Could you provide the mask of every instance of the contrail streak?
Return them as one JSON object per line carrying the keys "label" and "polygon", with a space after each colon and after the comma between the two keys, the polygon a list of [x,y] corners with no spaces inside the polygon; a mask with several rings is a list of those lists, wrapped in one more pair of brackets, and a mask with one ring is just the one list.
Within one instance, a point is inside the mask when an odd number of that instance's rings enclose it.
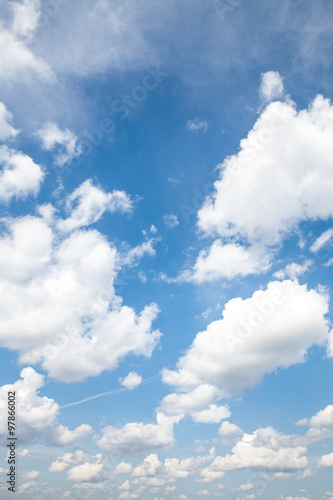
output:
{"label": "contrail streak", "polygon": [[[128,391],[130,390],[125,387],[124,387],[110,391],[91,396],[75,402],[60,406],[60,409],[69,407],[81,404],[101,397],[106,396],[117,394],[123,392]],[[140,385],[144,385],[147,383],[149,383],[155,379],[159,378],[159,375],[155,375],[151,377],[150,377],[143,381]]]}

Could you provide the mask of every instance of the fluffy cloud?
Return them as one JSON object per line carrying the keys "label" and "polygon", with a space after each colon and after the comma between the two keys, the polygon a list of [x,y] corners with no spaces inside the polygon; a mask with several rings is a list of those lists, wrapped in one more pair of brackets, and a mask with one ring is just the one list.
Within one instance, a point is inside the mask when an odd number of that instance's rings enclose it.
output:
{"label": "fluffy cloud", "polygon": [[218,431],[219,435],[225,437],[237,437],[242,435],[244,431],[239,427],[237,425],[233,424],[228,421],[224,421],[221,425]]}
{"label": "fluffy cloud", "polygon": [[333,131],[333,108],[328,100],[318,95],[307,110],[296,111],[293,103],[273,102],[266,107],[246,138],[241,141],[239,153],[227,158],[221,167],[221,179],[215,182],[215,193],[207,199],[198,214],[198,226],[207,234],[218,234],[224,237],[241,237],[252,243],[258,242],[268,245],[276,244],[302,220],[313,219],[326,219],[333,215],[333,200],[331,194],[333,186],[333,173],[330,165],[333,152],[333,145],[330,137]]}
{"label": "fluffy cloud", "polygon": [[287,278],[296,279],[301,275],[307,271],[313,264],[313,260],[307,260],[302,264],[292,263],[287,265],[283,270],[278,270],[280,271],[275,272],[273,276],[278,279],[283,279]]}
{"label": "fluffy cloud", "polygon": [[259,92],[261,97],[262,97],[263,101],[268,102],[279,99],[283,97],[284,91],[283,79],[279,73],[273,71],[269,71],[262,74],[261,84]]}
{"label": "fluffy cloud", "polygon": [[119,379],[120,384],[127,388],[127,389],[132,390],[139,386],[140,385],[142,381],[142,377],[135,372],[131,371],[125,378],[121,379]]}
{"label": "fluffy cloud", "polygon": [[251,298],[245,300],[238,298],[230,300],[225,306],[222,319],[211,323],[205,331],[199,332],[185,355],[177,362],[177,371],[163,370],[163,380],[168,384],[190,389],[204,382],[212,383],[231,392],[237,392],[246,387],[252,387],[259,382],[263,375],[272,371],[279,367],[287,367],[295,363],[304,362],[307,350],[314,344],[323,345],[329,339],[329,327],[325,315],[328,311],[328,298],[325,291],[307,290],[306,285],[300,285],[295,281],[270,282],[266,290],[256,291]]}
{"label": "fluffy cloud", "polygon": [[0,27],[0,79],[13,80],[18,77],[22,80],[32,75],[36,75],[43,80],[49,82],[55,81],[55,75],[48,65],[43,61],[35,56],[28,47],[37,28],[40,15],[40,0],[22,0],[21,2],[17,1],[11,2],[10,6],[13,14],[11,23],[5,30],[1,24]]}
{"label": "fluffy cloud", "polygon": [[97,442],[101,449],[121,455],[135,456],[139,456],[147,452],[171,447],[175,441],[173,433],[174,424],[178,422],[181,417],[169,417],[160,412],[157,415],[157,424],[127,423],[124,427],[120,428],[109,426],[105,427],[102,432],[102,436]]}
{"label": "fluffy cloud", "polygon": [[217,239],[208,250],[202,250],[199,255],[191,271],[186,271],[181,274],[178,279],[180,281],[190,281],[199,284],[209,281],[214,281],[220,279],[231,279],[238,276],[245,276],[249,274],[257,274],[268,270],[270,266],[270,254],[264,253],[263,249],[258,246],[252,246],[247,248],[235,243],[229,243],[224,245],[220,239]]}
{"label": "fluffy cloud", "polygon": [[59,425],[53,429],[47,434],[46,438],[48,442],[54,446],[61,446],[73,444],[83,439],[93,432],[92,426],[86,424],[82,424],[72,431],[69,428],[62,425]]}
{"label": "fluffy cloud", "polygon": [[101,454],[93,455],[88,455],[79,450],[74,454],[68,453],[58,458],[53,462],[49,468],[49,472],[62,472],[68,468],[67,478],[71,481],[89,482],[96,483],[104,481],[106,477],[106,470],[107,460],[103,458]]}
{"label": "fluffy cloud", "polygon": [[[48,209],[43,218],[30,216],[6,221],[8,231],[0,239],[1,258],[0,263],[0,295],[1,303],[0,338],[3,346],[20,351],[20,361],[29,364],[42,363],[43,367],[55,378],[68,381],[81,380],[90,375],[98,375],[102,370],[115,368],[121,359],[130,353],[149,357],[161,335],[158,330],[152,331],[151,326],[159,311],[156,304],[147,305],[138,315],[132,308],[122,305],[122,299],[115,295],[113,284],[119,269],[118,251],[98,232],[93,230],[75,231],[65,237],[56,232],[57,221]],[[85,220],[87,224],[94,219],[90,214]]]}
{"label": "fluffy cloud", "polygon": [[0,391],[0,407],[1,411],[0,426],[1,435],[7,433],[7,423],[5,409],[7,406],[7,391],[16,391],[20,396],[16,398],[17,412],[19,416],[18,422],[20,439],[25,440],[35,436],[45,429],[49,428],[55,424],[59,410],[59,405],[52,399],[45,396],[39,397],[38,393],[40,388],[44,385],[44,376],[35,372],[34,368],[28,367],[22,370],[21,375],[21,379],[10,385],[3,386]]}
{"label": "fluffy cloud", "polygon": [[318,463],[318,467],[325,468],[329,468],[333,469],[333,453],[331,453],[329,454],[323,455],[320,459]]}
{"label": "fluffy cloud", "polygon": [[245,433],[241,439],[232,449],[232,453],[223,457],[217,456],[212,463],[206,470],[202,471],[202,475],[205,476],[205,472],[217,473],[247,468],[252,468],[261,470],[278,471],[293,471],[307,468],[306,447],[294,445],[292,436],[285,436],[268,426],[267,428],[259,429],[252,434]]}
{"label": "fluffy cloud", "polygon": [[41,141],[43,149],[50,151],[55,151],[54,160],[56,165],[61,166],[70,161],[81,154],[81,148],[77,143],[78,139],[74,133],[68,129],[62,131],[55,123],[47,122],[38,131],[36,135]]}
{"label": "fluffy cloud", "polygon": [[130,474],[132,472],[133,468],[131,464],[129,463],[121,462],[121,463],[117,465],[117,466],[112,473],[112,475]]}
{"label": "fluffy cloud", "polygon": [[15,137],[19,132],[19,131],[12,127],[10,123],[12,120],[13,115],[7,110],[5,105],[3,104],[5,103],[0,102],[0,140],[2,141],[9,138]]}
{"label": "fluffy cloud", "polygon": [[324,409],[320,411],[309,419],[305,418],[295,423],[300,426],[309,426],[309,428],[305,435],[302,439],[305,444],[309,444],[315,442],[320,441],[333,436],[333,405],[327,405]]}
{"label": "fluffy cloud", "polygon": [[30,157],[22,153],[6,147],[7,146],[0,146],[0,165],[3,169],[0,173],[0,200],[6,202],[10,201],[14,197],[25,197],[29,195],[35,195],[38,193],[40,185],[43,179],[44,175],[39,165],[35,164]]}
{"label": "fluffy cloud", "polygon": [[101,187],[93,185],[90,179],[84,182],[69,195],[66,201],[66,207],[71,217],[58,222],[58,228],[63,231],[69,232],[77,228],[89,225],[99,220],[105,211],[116,212],[114,211],[129,212],[132,210],[132,202],[129,196],[123,191],[105,192]]}
{"label": "fluffy cloud", "polygon": [[189,414],[195,422],[202,423],[217,423],[230,416],[230,412],[228,406],[220,406],[210,403],[215,399],[221,399],[221,392],[214,386],[207,384],[201,384],[192,391],[188,393],[175,393],[167,395],[162,399],[160,410],[167,415],[182,415]]}

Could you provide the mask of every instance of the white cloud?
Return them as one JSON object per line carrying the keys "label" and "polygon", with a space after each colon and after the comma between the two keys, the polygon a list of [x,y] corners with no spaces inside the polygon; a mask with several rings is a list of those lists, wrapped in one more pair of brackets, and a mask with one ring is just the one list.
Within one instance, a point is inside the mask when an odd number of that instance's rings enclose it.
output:
{"label": "white cloud", "polygon": [[163,218],[164,222],[169,228],[173,228],[179,225],[179,221],[177,216],[174,214],[168,214],[170,215],[165,215]]}
{"label": "white cloud", "polygon": [[28,156],[5,146],[0,146],[0,166],[2,166],[2,171],[0,174],[0,200],[6,202],[10,201],[14,197],[18,198],[22,197],[24,198],[29,195],[35,195],[39,192],[40,185],[43,179],[44,175],[39,165],[35,164],[32,159]]}
{"label": "white cloud", "polygon": [[29,50],[28,45],[32,40],[34,33],[37,28],[40,15],[40,0],[24,0],[21,2],[12,2],[11,5],[13,12],[13,21],[11,25],[7,24],[7,30],[0,24],[0,79],[9,81],[16,80],[18,76],[21,82],[32,75],[36,75],[44,81],[48,82],[52,82],[56,79],[54,74],[50,67],[42,60],[38,58]]}
{"label": "white cloud", "polygon": [[131,371],[125,378],[121,379],[119,379],[120,384],[127,388],[128,390],[132,390],[139,386],[142,382],[142,377],[135,372]]}
{"label": "white cloud", "polygon": [[280,270],[274,273],[273,276],[278,279],[283,279],[287,278],[296,279],[301,275],[307,271],[313,264],[313,260],[307,260],[302,264],[292,263],[287,265],[283,270]]}
{"label": "white cloud", "polygon": [[244,238],[250,243],[259,243],[267,246],[277,244],[303,220],[327,219],[333,215],[333,199],[331,195],[333,187],[333,175],[331,167],[331,159],[333,155],[333,144],[330,138],[333,132],[333,108],[328,100],[318,95],[307,110],[296,111],[293,103],[273,102],[265,108],[247,137],[240,142],[241,150],[236,154],[226,158],[221,168],[221,179],[215,182],[215,192],[207,198],[203,206],[198,213],[198,226],[208,235],[218,234],[223,237]]}
{"label": "white cloud", "polygon": [[[157,343],[161,334],[158,330],[152,331],[151,326],[159,311],[156,304],[147,305],[138,315],[131,307],[123,306],[121,297],[116,296],[113,284],[119,269],[118,251],[97,231],[76,231],[64,238],[47,224],[53,224],[53,219],[28,216],[6,221],[7,233],[0,237],[1,258],[0,263],[0,338],[3,346],[19,351],[21,362],[28,364],[40,363],[54,378],[68,381],[81,380],[90,375],[97,375],[105,369],[112,369],[129,353],[149,357]],[[17,303],[21,308],[18,314]]]}
{"label": "white cloud", "polygon": [[59,412],[59,405],[52,399],[45,396],[39,397],[39,390],[44,384],[44,376],[37,373],[32,367],[27,367],[22,370],[20,379],[11,385],[2,386],[0,393],[0,406],[1,412],[0,421],[0,433],[4,435],[7,431],[7,422],[5,410],[7,406],[7,391],[16,391],[20,395],[16,398],[17,412],[19,416],[18,422],[20,439],[24,440],[31,439],[45,429],[52,427],[55,423]]}
{"label": "white cloud", "polygon": [[206,132],[208,128],[208,122],[204,120],[198,119],[200,118],[194,118],[196,119],[188,120],[186,124],[187,129],[193,132],[197,132],[201,131]]}
{"label": "white cloud", "polygon": [[41,473],[42,472],[33,470],[29,472],[23,474],[24,479],[27,481],[35,480],[36,479],[41,476]]}
{"label": "white cloud", "polygon": [[217,423],[230,416],[230,412],[228,406],[220,406],[211,403],[213,400],[221,398],[221,392],[214,386],[207,384],[201,384],[192,391],[188,393],[176,393],[170,394],[164,397],[161,403],[160,411],[168,415],[182,415],[189,414],[195,422],[202,423]]}
{"label": "white cloud", "polygon": [[120,261],[122,265],[127,266],[136,266],[141,258],[145,255],[154,256],[156,255],[156,251],[154,247],[154,243],[160,240],[159,238],[152,238],[132,248],[127,248],[120,257]]}
{"label": "white cloud", "polygon": [[114,190],[113,192],[105,192],[101,187],[93,185],[91,179],[85,181],[68,196],[66,202],[67,211],[70,213],[70,217],[64,220],[58,221],[58,228],[63,231],[68,232],[80,227],[87,226],[97,221],[101,218],[105,211],[113,212],[118,211],[123,212],[130,212],[132,209],[132,202],[129,196],[123,191]]}
{"label": "white cloud", "polygon": [[266,290],[256,291],[251,298],[245,300],[238,298],[230,300],[225,306],[222,319],[208,325],[207,330],[199,333],[186,353],[177,363],[177,371],[163,370],[163,379],[165,383],[187,389],[192,388],[204,382],[214,384],[230,392],[238,392],[247,387],[252,387],[259,382],[265,373],[269,373],[280,367],[287,367],[295,363],[304,362],[307,350],[314,344],[324,345],[329,337],[329,327],[325,316],[328,311],[328,297],[324,291],[307,290],[306,285],[300,285],[294,281],[284,281],[282,282],[270,282]]}
{"label": "white cloud", "polygon": [[120,428],[109,426],[105,427],[102,431],[102,436],[97,442],[100,448],[120,455],[137,456],[141,455],[147,452],[171,447],[175,441],[173,432],[174,424],[178,422],[181,417],[168,417],[161,413],[157,413],[157,424],[127,423],[124,427]]}
{"label": "white cloud", "polygon": [[230,417],[230,412],[227,405],[223,406],[221,405],[219,406],[215,404],[210,404],[208,408],[200,411],[191,413],[191,416],[194,421],[198,423],[219,423],[222,419]]}
{"label": "white cloud", "polygon": [[209,281],[213,281],[224,278],[229,280],[238,276],[245,276],[249,274],[257,274],[269,269],[270,265],[269,263],[270,257],[269,253],[264,253],[263,249],[257,246],[246,248],[237,244],[231,243],[223,245],[220,239],[217,239],[209,249],[200,252],[196,262],[191,271],[184,271],[178,278],[179,281],[191,281],[198,284]]}
{"label": "white cloud", "polygon": [[41,141],[43,149],[50,151],[55,151],[54,156],[55,165],[62,166],[81,154],[81,148],[78,144],[78,138],[73,132],[68,129],[62,131],[55,123],[47,122],[37,131],[36,135]]}
{"label": "white cloud", "polygon": [[12,120],[13,115],[7,110],[5,105],[3,104],[5,103],[0,102],[0,140],[2,141],[9,138],[15,137],[19,132],[19,131],[12,127],[10,123]]}
{"label": "white cloud", "polygon": [[261,83],[259,92],[262,99],[266,102],[270,102],[274,100],[280,99],[283,97],[284,91],[283,79],[279,73],[273,71],[269,71],[262,74],[261,77]]}
{"label": "white cloud", "polygon": [[219,435],[225,437],[236,437],[241,436],[244,432],[241,428],[236,425],[229,422],[230,421],[226,421],[221,424],[221,425],[218,431]]}
{"label": "white cloud", "polygon": [[255,430],[253,434],[245,433],[233,448],[232,453],[222,457],[218,455],[205,471],[210,472],[223,472],[248,468],[253,468],[261,470],[280,471],[294,471],[304,469],[308,463],[305,455],[307,447],[294,445],[292,436],[286,436],[269,427]]}
{"label": "white cloud", "polygon": [[325,439],[333,436],[333,405],[327,405],[324,409],[319,411],[316,415],[312,416],[310,419],[306,418],[300,420],[294,425],[301,426],[309,426],[309,428],[305,435],[302,439],[305,444],[310,444],[314,442],[321,441]]}
{"label": "white cloud", "polygon": [[332,468],[333,470],[333,453],[331,453],[329,454],[323,455],[320,459],[318,463],[318,467],[325,468]]}
{"label": "white cloud", "polygon": [[232,489],[232,491],[241,492],[248,491],[254,488],[254,485],[250,483],[246,483],[248,484],[239,485],[241,486]]}
{"label": "white cloud", "polygon": [[59,425],[53,429],[47,434],[46,438],[48,442],[54,446],[62,446],[66,445],[73,444],[83,439],[93,432],[92,426],[86,424],[82,424],[72,431],[69,428],[62,425]]}
{"label": "white cloud", "polygon": [[132,472],[133,468],[131,464],[129,463],[121,462],[121,463],[117,465],[117,466],[112,473],[112,475],[130,474]]}
{"label": "white cloud", "polygon": [[317,252],[328,242],[332,239],[333,235],[333,228],[330,228],[322,233],[315,241],[310,248],[311,253],[312,252]]}
{"label": "white cloud", "polygon": [[81,451],[76,451],[76,454],[69,453],[57,458],[57,460],[53,462],[49,468],[49,472],[62,472],[68,468],[67,478],[71,481],[78,481],[86,483],[90,482],[94,483],[103,482],[106,478],[106,471],[107,459],[103,459],[102,455],[98,454],[95,456],[86,454]]}

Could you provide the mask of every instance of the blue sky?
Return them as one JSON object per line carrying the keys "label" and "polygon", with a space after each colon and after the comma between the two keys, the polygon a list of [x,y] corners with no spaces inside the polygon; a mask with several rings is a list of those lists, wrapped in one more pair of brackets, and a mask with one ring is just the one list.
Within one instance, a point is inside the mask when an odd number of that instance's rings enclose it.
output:
{"label": "blue sky", "polygon": [[[209,498],[280,500],[333,499],[332,304],[333,218],[332,8],[331,1],[292,1],[176,0],[162,1],[104,0],[0,0],[0,200],[2,208],[0,243],[0,329],[1,355],[0,428],[3,444],[7,437],[7,391],[17,390],[18,454],[17,494],[23,498],[186,500]],[[8,466],[5,446],[1,449],[0,479],[5,483]],[[11,495],[3,483],[1,499]]]}

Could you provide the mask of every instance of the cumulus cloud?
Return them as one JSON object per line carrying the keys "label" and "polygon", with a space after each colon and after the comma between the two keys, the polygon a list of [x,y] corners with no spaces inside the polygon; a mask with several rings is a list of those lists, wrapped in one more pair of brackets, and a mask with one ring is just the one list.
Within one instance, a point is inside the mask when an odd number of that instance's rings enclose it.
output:
{"label": "cumulus cloud", "polygon": [[207,384],[201,384],[192,391],[188,393],[175,393],[167,395],[162,399],[160,410],[167,415],[182,415],[189,414],[195,422],[208,423],[219,423],[222,419],[230,416],[230,412],[228,406],[219,406],[212,403],[212,401],[221,398],[221,392],[214,386]]}
{"label": "cumulus cloud", "polygon": [[15,137],[19,132],[19,131],[14,128],[10,123],[12,121],[13,115],[7,110],[5,105],[3,104],[5,103],[0,102],[0,140],[2,141],[9,138]]}
{"label": "cumulus cloud", "polygon": [[30,194],[35,196],[38,192],[44,175],[39,165],[35,164],[30,157],[22,153],[4,146],[0,146],[0,165],[3,169],[0,173],[0,200],[4,202],[8,202],[13,198],[26,197]]}
{"label": "cumulus cloud", "polygon": [[41,141],[43,149],[54,152],[54,161],[57,166],[62,166],[66,163],[71,161],[82,153],[81,146],[78,145],[78,138],[73,132],[68,129],[62,131],[55,123],[47,122],[37,131],[36,135]]}
{"label": "cumulus cloud", "polygon": [[321,441],[325,439],[333,436],[333,405],[328,405],[322,410],[318,411],[318,413],[310,418],[311,419],[305,418],[300,420],[295,424],[298,426],[309,426],[309,428],[302,440],[306,444],[310,444],[314,442]]}
{"label": "cumulus cloud", "polygon": [[174,417],[169,417],[160,412],[157,415],[157,424],[144,424],[140,422],[128,423],[123,427],[119,428],[112,426],[105,427],[102,431],[102,436],[97,442],[98,446],[103,450],[112,452],[120,455],[135,456],[139,456],[147,452],[171,447],[175,441],[173,432],[175,423],[179,422],[182,416]]}
{"label": "cumulus cloud", "polygon": [[288,264],[285,268],[274,273],[273,276],[278,279],[282,279],[282,280],[286,278],[296,279],[303,274],[313,265],[313,261],[311,260],[307,260],[302,264],[294,263]]}
{"label": "cumulus cloud", "polygon": [[83,439],[93,432],[92,426],[86,424],[82,424],[72,431],[69,428],[62,425],[59,425],[53,429],[47,434],[46,438],[49,443],[54,446],[61,446],[73,444]]}
{"label": "cumulus cloud", "polygon": [[266,290],[257,290],[250,299],[235,298],[226,303],[222,319],[209,324],[206,331],[199,332],[189,349],[178,361],[176,371],[163,370],[163,379],[165,383],[188,390],[204,382],[213,384],[232,393],[236,393],[247,387],[252,387],[259,382],[265,373],[269,373],[280,367],[287,367],[295,363],[304,362],[307,350],[314,344],[324,345],[329,338],[330,330],[325,316],[328,311],[328,297],[324,290],[308,290],[306,285],[300,285],[295,281],[286,280],[282,282],[270,282]]}
{"label": "cumulus cloud", "polygon": [[245,433],[233,448],[232,453],[225,456],[217,456],[207,469],[201,472],[204,477],[206,472],[216,473],[249,468],[272,471],[292,471],[301,470],[307,467],[308,463],[305,454],[307,450],[305,446],[294,446],[292,436],[286,436],[278,432],[271,427],[256,430],[253,434]]}
{"label": "cumulus cloud", "polygon": [[127,389],[132,390],[139,386],[142,382],[142,377],[135,372],[131,371],[125,378],[121,379],[119,379],[120,384],[127,388]]}
{"label": "cumulus cloud", "polygon": [[269,71],[262,74],[261,77],[261,83],[259,91],[260,95],[264,102],[270,102],[274,100],[280,99],[283,97],[284,91],[283,79],[279,73],[274,71]]}
{"label": "cumulus cloud", "polygon": [[112,212],[119,211],[123,213],[132,211],[132,202],[128,194],[123,191],[114,190],[113,192],[106,192],[99,186],[94,186],[90,178],[84,182],[69,195],[66,200],[66,207],[71,216],[66,219],[58,222],[58,228],[63,231],[69,232],[77,228],[87,226],[99,220],[106,211]]}
{"label": "cumulus cloud", "polygon": [[307,109],[297,112],[293,103],[273,102],[265,108],[247,137],[240,142],[240,152],[227,158],[221,166],[221,179],[215,182],[215,192],[207,198],[203,206],[198,213],[198,225],[205,234],[218,234],[224,237],[244,238],[250,243],[273,245],[278,243],[303,220],[327,219],[333,215],[333,202],[331,194],[333,185],[333,176],[331,165],[333,146],[330,137],[333,131],[333,108],[329,100],[319,94]]}
{"label": "cumulus cloud", "polygon": [[244,432],[241,428],[236,425],[229,422],[230,421],[226,421],[221,424],[221,425],[218,431],[218,435],[225,437],[236,437],[241,436]]}
{"label": "cumulus cloud", "polygon": [[268,270],[270,266],[270,255],[264,252],[262,248],[254,246],[247,248],[235,243],[229,243],[224,245],[220,239],[216,239],[210,248],[200,252],[195,264],[190,271],[187,270],[180,274],[178,281],[189,281],[198,284],[213,281],[220,279],[231,279],[238,276],[241,277],[250,274],[257,274]]}
{"label": "cumulus cloud", "polygon": [[37,435],[42,431],[53,426],[56,422],[59,410],[59,405],[52,399],[45,396],[41,397],[38,394],[40,388],[44,386],[44,376],[37,373],[32,367],[27,367],[22,370],[20,379],[13,384],[2,386],[0,393],[0,407],[1,411],[0,422],[0,431],[3,435],[7,433],[7,421],[5,409],[7,406],[7,391],[16,391],[19,395],[16,401],[17,411],[19,418],[18,422],[20,439],[25,440]]}
{"label": "cumulus cloud", "polygon": [[333,453],[328,454],[324,455],[323,455],[318,462],[318,467],[322,468],[326,468],[333,469]]}
{"label": "cumulus cloud", "polygon": [[[28,364],[40,363],[53,377],[68,381],[81,380],[90,375],[98,375],[102,370],[115,368],[128,353],[149,357],[157,343],[161,334],[158,330],[151,331],[151,325],[159,311],[156,304],[147,305],[138,315],[131,307],[122,305],[122,299],[115,294],[114,283],[119,267],[118,251],[97,230],[75,231],[64,237],[56,232],[57,221],[50,217],[26,217],[6,221],[6,231],[0,238],[1,255],[0,262],[0,295],[1,301],[0,338],[3,346],[20,352],[20,362]],[[89,222],[90,214],[84,221]],[[16,304],[20,304],[19,312]]]}
{"label": "cumulus cloud", "polygon": [[104,481],[106,478],[106,473],[107,459],[104,459],[101,454],[93,455],[88,455],[81,451],[77,451],[75,454],[68,453],[56,459],[49,468],[49,472],[62,472],[67,469],[67,476],[70,481],[78,481],[86,483],[92,482],[93,483],[98,483]]}

